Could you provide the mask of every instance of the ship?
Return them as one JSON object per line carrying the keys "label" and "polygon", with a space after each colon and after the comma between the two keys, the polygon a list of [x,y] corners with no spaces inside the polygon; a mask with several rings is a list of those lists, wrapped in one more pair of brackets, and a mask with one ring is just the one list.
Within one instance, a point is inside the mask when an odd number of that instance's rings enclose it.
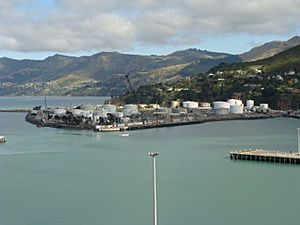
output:
{"label": "ship", "polygon": [[6,141],[6,137],[4,136],[0,136],[0,143],[5,143]]}

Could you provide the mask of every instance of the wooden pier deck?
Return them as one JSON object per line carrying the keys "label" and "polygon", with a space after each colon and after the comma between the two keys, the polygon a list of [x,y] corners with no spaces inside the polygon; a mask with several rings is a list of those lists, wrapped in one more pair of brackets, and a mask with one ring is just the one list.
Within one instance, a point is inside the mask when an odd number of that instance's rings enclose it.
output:
{"label": "wooden pier deck", "polygon": [[300,164],[300,153],[296,152],[285,152],[273,151],[258,149],[254,150],[243,150],[230,152],[230,159],[235,160],[244,160],[259,161],[268,162],[281,163],[296,164]]}

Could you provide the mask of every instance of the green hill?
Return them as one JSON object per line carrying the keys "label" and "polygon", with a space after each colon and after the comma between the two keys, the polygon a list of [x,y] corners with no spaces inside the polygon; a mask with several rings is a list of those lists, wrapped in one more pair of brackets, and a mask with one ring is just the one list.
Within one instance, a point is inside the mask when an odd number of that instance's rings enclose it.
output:
{"label": "green hill", "polygon": [[243,73],[248,75],[250,73],[254,73],[261,69],[261,73],[270,74],[284,74],[285,72],[294,71],[297,73],[300,72],[300,44],[290,49],[282,52],[272,57],[265,59],[252,62],[239,63],[227,64],[221,64],[218,66],[213,68],[208,72],[214,73],[218,71],[226,73]]}
{"label": "green hill", "polygon": [[223,63],[215,67],[205,74],[200,74],[190,79],[182,79],[178,82],[171,84],[160,84],[144,87],[139,89],[134,93],[129,93],[121,98],[126,103],[142,102],[145,103],[153,103],[157,102],[164,105],[168,104],[173,100],[179,99],[183,101],[191,100],[194,101],[206,101],[210,102],[218,100],[226,100],[232,98],[236,98],[245,101],[248,99],[254,99],[257,104],[262,103],[268,103],[273,109],[298,109],[300,106],[300,45],[292,48],[267,59],[251,62],[227,64]]}

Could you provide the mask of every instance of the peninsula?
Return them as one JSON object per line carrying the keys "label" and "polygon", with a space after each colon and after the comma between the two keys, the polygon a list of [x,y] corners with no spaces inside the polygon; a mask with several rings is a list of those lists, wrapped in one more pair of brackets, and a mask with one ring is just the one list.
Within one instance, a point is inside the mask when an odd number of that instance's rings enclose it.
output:
{"label": "peninsula", "polygon": [[39,127],[49,127],[73,129],[88,129],[101,132],[143,129],[188,125],[213,121],[234,120],[240,120],[261,119],[278,117],[284,115],[283,111],[278,111],[270,109],[267,104],[260,104],[260,106],[254,106],[254,100],[248,100],[245,107],[241,100],[231,99],[225,102],[219,101],[213,102],[211,107],[210,103],[204,102],[199,103],[190,101],[185,102],[171,101],[171,107],[161,107],[156,104],[129,104],[118,106],[112,104],[96,105],[81,105],[73,107],[54,107],[43,109],[40,107],[36,107],[27,114],[25,118],[27,122],[34,124]]}

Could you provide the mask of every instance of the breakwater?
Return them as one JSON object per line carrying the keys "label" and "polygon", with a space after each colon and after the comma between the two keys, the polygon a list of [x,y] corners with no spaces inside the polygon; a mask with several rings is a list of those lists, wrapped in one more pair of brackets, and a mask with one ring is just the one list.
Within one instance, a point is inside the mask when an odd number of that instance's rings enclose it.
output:
{"label": "breakwater", "polygon": [[0,109],[0,112],[23,112],[27,113],[31,111],[30,109]]}

